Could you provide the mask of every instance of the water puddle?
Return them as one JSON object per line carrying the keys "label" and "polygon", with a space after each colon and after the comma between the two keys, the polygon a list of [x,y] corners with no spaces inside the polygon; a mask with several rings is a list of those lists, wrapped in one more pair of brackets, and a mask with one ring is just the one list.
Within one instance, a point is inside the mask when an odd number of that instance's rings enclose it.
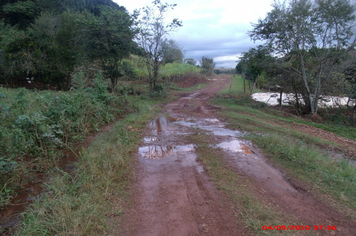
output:
{"label": "water puddle", "polygon": [[144,144],[138,149],[138,155],[145,165],[156,166],[157,163],[173,165],[177,165],[178,162],[181,167],[194,167],[199,173],[203,172],[203,168],[197,161],[197,156],[195,152],[195,148],[193,144],[181,144],[180,140],[190,134],[190,130],[179,125],[179,122],[184,122],[184,118],[177,118],[167,115],[163,115],[153,120],[149,125],[150,131],[149,135],[143,138]]}
{"label": "water puddle", "polygon": [[195,151],[194,147],[191,143],[190,145],[172,146],[161,146],[155,145],[140,147],[139,150],[139,154],[141,157],[150,159],[154,160],[158,160],[167,156],[172,153],[181,152],[193,152]]}
{"label": "water puddle", "polygon": [[171,123],[176,121],[176,119],[172,117],[168,116],[162,116],[158,118],[157,118],[150,123],[149,126],[153,129],[155,134],[158,135],[163,135],[172,133],[168,130],[168,128]]}
{"label": "water puddle", "polygon": [[250,155],[253,154],[250,148],[240,141],[238,140],[231,140],[233,141],[223,142],[218,145],[218,147],[225,149],[226,149],[232,152],[238,152],[242,153],[246,155]]}
{"label": "water puddle", "polygon": [[239,137],[244,136],[244,133],[236,130],[232,130],[224,128],[224,124],[223,124],[217,119],[204,119],[196,122],[192,121],[178,121],[175,123],[188,127],[197,128],[208,131],[212,132],[214,135],[219,136],[224,136]]}
{"label": "water puddle", "polygon": [[144,137],[144,139],[143,139],[145,143],[154,142],[158,140],[157,137]]}

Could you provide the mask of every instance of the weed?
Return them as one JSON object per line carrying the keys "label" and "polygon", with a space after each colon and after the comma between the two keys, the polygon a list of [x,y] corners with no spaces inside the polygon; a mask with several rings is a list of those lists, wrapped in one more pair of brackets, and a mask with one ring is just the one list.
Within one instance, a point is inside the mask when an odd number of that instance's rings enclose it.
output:
{"label": "weed", "polygon": [[[239,217],[237,220],[243,219],[248,229],[253,233],[259,235],[274,235],[275,231],[263,230],[263,225],[285,225],[296,224],[297,220],[289,218],[283,214],[274,210],[272,206],[265,205],[256,197],[251,186],[251,180],[244,178],[240,178],[239,174],[231,168],[231,166],[223,160],[224,153],[221,149],[212,147],[211,145],[206,142],[208,136],[201,131],[197,131],[190,137],[195,144],[199,160],[204,164],[208,174],[216,184],[218,189],[223,191],[230,198],[231,209],[234,209]],[[284,231],[286,235],[290,234],[295,235],[295,232]]]}
{"label": "weed", "polygon": [[[286,116],[283,111],[278,110],[267,107],[259,107],[255,101],[240,93],[232,94],[228,96],[223,95],[217,96],[213,102],[225,107],[218,115],[222,117],[228,122],[228,126],[234,128],[249,132],[251,134],[244,137],[251,140],[263,150],[273,162],[290,175],[307,183],[311,186],[309,190],[315,194],[332,202],[353,217],[356,209],[356,170],[342,154],[343,145],[331,142],[292,128],[293,124],[303,124],[333,132],[341,136],[355,139],[355,129],[349,126],[333,125],[329,123],[320,124],[292,115]],[[334,153],[338,149],[342,156],[336,159],[331,157]]]}
{"label": "weed", "polygon": [[268,154],[270,159],[281,164],[288,169],[289,174],[302,180],[312,186],[312,189],[317,189],[323,193],[330,194],[342,204],[356,211],[356,168],[349,164],[347,160],[335,160],[325,154],[325,152],[320,151],[318,147],[290,138],[283,137],[274,133],[273,135],[257,136],[252,136],[251,139]]}
{"label": "weed", "polygon": [[[0,127],[0,189],[4,189],[5,184],[10,179],[12,179],[12,186],[5,189],[14,188],[20,184],[26,184],[26,180],[30,179],[31,165],[24,163],[24,158],[34,166],[42,171],[48,170],[55,165],[55,161],[58,157],[57,150],[82,141],[88,134],[118,117],[136,110],[135,106],[128,100],[126,96],[117,96],[107,92],[107,84],[99,72],[90,84],[84,77],[84,73],[80,71],[73,75],[73,83],[72,90],[68,92],[38,91],[30,91],[22,88],[14,90],[0,88],[0,116],[2,120]],[[9,199],[11,191],[1,190],[2,198]],[[16,175],[16,180],[12,177]]]}
{"label": "weed", "polygon": [[143,129],[147,121],[153,118],[157,113],[159,109],[153,110],[152,105],[161,101],[154,101],[146,100],[145,102],[141,101],[139,113],[132,113],[122,120],[118,121],[111,131],[104,133],[97,137],[90,147],[82,152],[78,163],[72,176],[58,169],[52,176],[50,183],[46,187],[46,193],[40,196],[37,200],[23,215],[24,220],[20,223],[17,234],[22,235],[97,235],[114,234],[116,228],[122,218],[122,214],[126,209],[123,203],[130,198],[127,191],[129,182],[132,177],[134,172],[132,159],[135,155],[137,144],[141,139],[139,132],[130,130],[126,127],[130,126],[136,129]]}

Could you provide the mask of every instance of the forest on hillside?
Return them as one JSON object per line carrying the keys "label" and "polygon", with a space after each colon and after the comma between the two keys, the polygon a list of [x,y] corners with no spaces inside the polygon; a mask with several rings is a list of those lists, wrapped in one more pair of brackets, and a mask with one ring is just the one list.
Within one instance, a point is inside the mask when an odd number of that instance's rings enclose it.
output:
{"label": "forest on hillside", "polygon": [[0,2],[0,84],[15,86],[23,86],[41,88],[69,89],[72,74],[76,67],[83,65],[100,65],[110,77],[120,76],[129,70],[120,63],[123,58],[127,57],[132,53],[138,55],[140,51],[137,45],[133,40],[135,33],[132,27],[134,20],[123,6],[119,6],[111,0],[78,0],[74,1],[64,0],[6,0]]}

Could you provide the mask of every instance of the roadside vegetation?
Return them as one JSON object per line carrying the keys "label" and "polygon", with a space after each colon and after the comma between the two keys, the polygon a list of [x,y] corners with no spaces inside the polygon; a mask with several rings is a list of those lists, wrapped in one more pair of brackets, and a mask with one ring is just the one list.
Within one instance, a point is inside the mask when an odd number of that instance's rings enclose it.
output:
{"label": "roadside vegetation", "polygon": [[316,116],[320,113],[318,103],[325,95],[348,97],[348,102],[346,106],[339,105],[339,109],[349,116],[349,122],[354,123],[356,109],[355,50],[356,41],[354,24],[356,7],[353,2],[346,0],[333,1],[329,0],[291,0],[281,2],[275,1],[272,6],[272,10],[267,13],[266,17],[253,24],[253,29],[248,33],[253,41],[263,41],[263,45],[255,47],[244,53],[236,67],[237,72],[243,75],[258,88],[265,88],[280,92],[293,93],[295,98],[294,107],[299,114],[310,114]]}
{"label": "roadside vegetation", "polygon": [[[157,22],[147,22],[143,25],[138,24],[147,11],[130,15],[125,8],[110,0],[98,1],[93,0],[65,1],[56,0],[44,1],[40,0],[28,1],[11,0],[0,2],[0,115],[1,119],[0,130],[0,208],[6,206],[17,193],[26,190],[22,188],[28,183],[36,181],[37,175],[47,175],[57,164],[62,157],[65,150],[70,150],[92,133],[99,130],[101,126],[118,120],[133,112],[138,112],[144,100],[159,101],[167,96],[167,89],[173,88],[182,89],[174,83],[193,77],[201,77],[199,68],[192,64],[183,63],[183,50],[175,41],[166,39],[170,31],[160,36],[156,44],[155,58],[150,57],[150,51],[136,42],[143,32],[146,38],[140,43],[147,43],[152,39],[157,39],[157,32],[150,27]],[[162,14],[173,7],[156,0],[152,6],[144,8],[152,12],[159,10]],[[181,22],[176,19],[170,30],[180,27]]]}
{"label": "roadside vegetation", "polygon": [[138,143],[142,139],[141,134],[145,128],[148,120],[152,120],[160,108],[152,106],[164,100],[151,100],[136,98],[131,101],[140,104],[137,111],[127,116],[116,123],[111,130],[99,135],[88,149],[84,150],[80,153],[79,161],[75,165],[75,170],[71,175],[59,169],[53,171],[49,184],[45,186],[45,190],[24,214],[24,219],[18,226],[17,235],[99,235],[114,234],[121,215],[125,207],[125,202],[130,202],[128,193],[129,183],[134,174],[134,159]]}
{"label": "roadside vegetation", "polygon": [[[355,160],[355,146],[349,147],[341,143],[315,136],[307,132],[309,127],[315,127],[327,130],[355,141],[355,127],[351,125],[337,125],[330,119],[321,124],[312,121],[275,108],[268,107],[266,104],[253,101],[249,96],[243,93],[243,80],[241,76],[235,76],[233,85],[237,87],[230,88],[234,93],[227,94],[229,87],[225,88],[219,96],[218,94],[213,102],[225,107],[218,115],[227,121],[230,128],[236,129],[249,132],[245,138],[253,141],[267,156],[272,163],[292,177],[300,180],[305,183],[307,190],[329,202],[333,206],[341,209],[346,212],[348,216],[355,219],[356,201],[356,168],[350,161]],[[302,124],[305,130],[295,128],[294,125]]]}
{"label": "roadside vegetation", "polygon": [[137,110],[137,106],[130,102],[126,96],[118,96],[107,92],[107,85],[101,74],[97,74],[91,86],[86,85],[82,72],[74,76],[72,89],[68,92],[44,91],[33,91],[22,88],[14,89],[0,88],[0,115],[2,121],[0,125],[0,160],[1,206],[6,205],[14,194],[16,189],[20,188],[36,178],[36,174],[44,173],[53,167],[58,160],[63,155],[60,150],[71,148],[73,144],[80,142],[93,131],[98,131],[100,127],[130,112]]}
{"label": "roadside vegetation", "polygon": [[[255,181],[240,175],[222,158],[224,155],[224,151],[219,148],[214,147],[214,140],[211,140],[208,135],[201,130],[197,129],[195,133],[189,137],[196,146],[196,150],[198,155],[198,160],[204,164],[206,171],[219,190],[223,191],[230,200],[230,208],[235,212],[236,220],[240,221],[242,218],[246,228],[255,235],[275,235],[277,232],[270,230],[263,230],[263,226],[276,225],[299,225],[298,220],[295,219],[280,212],[276,212],[275,209],[271,203],[262,202],[255,194],[253,187]],[[304,232],[300,231],[288,231],[283,231],[283,235],[303,235]]]}

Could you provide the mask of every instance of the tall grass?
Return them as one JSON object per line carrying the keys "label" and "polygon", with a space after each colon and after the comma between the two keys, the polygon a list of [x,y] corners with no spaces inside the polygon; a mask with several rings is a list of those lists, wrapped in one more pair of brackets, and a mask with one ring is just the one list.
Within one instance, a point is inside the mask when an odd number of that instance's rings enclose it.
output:
{"label": "tall grass", "polygon": [[141,138],[141,131],[136,131],[136,129],[142,130],[145,126],[147,121],[153,118],[158,109],[153,109],[152,105],[158,102],[144,101],[140,100],[140,112],[131,114],[124,119],[117,122],[111,131],[101,134],[93,143],[90,147],[82,152],[78,163],[72,176],[57,170],[50,182],[46,187],[46,193],[40,196],[34,204],[23,214],[24,220],[19,224],[17,234],[18,235],[113,235],[120,224],[122,214],[125,210],[125,202],[129,201],[130,197],[128,191],[129,185],[129,181],[133,176],[134,171],[133,169],[134,163],[131,159],[135,156],[137,145]]}
{"label": "tall grass", "polygon": [[160,74],[161,75],[163,80],[170,82],[174,81],[178,81],[185,78],[193,73],[199,73],[200,71],[198,67],[189,64],[175,63],[168,63],[162,67]]}
{"label": "tall grass", "polygon": [[[12,195],[12,190],[19,184],[25,185],[27,181],[31,181],[31,173],[34,172],[33,168],[37,168],[35,172],[44,172],[53,166],[55,159],[59,157],[60,153],[58,149],[65,148],[76,142],[80,142],[91,132],[97,130],[101,126],[135,109],[125,96],[117,96],[107,92],[107,85],[100,73],[89,87],[81,72],[74,77],[72,90],[68,92],[54,91],[34,91],[23,89],[12,89],[0,88],[0,115],[1,119],[0,128],[0,189],[1,199],[0,206],[4,205],[8,202]],[[6,183],[12,182],[12,187]]]}
{"label": "tall grass", "polygon": [[[189,64],[179,63],[168,63],[162,66],[159,71],[159,79],[163,82],[169,82],[178,81],[187,77],[185,76],[192,73],[200,73],[200,69],[197,67]],[[135,79],[143,81],[147,81],[149,75],[146,66],[145,59],[139,56],[131,55],[129,59],[124,59],[123,62],[129,65],[132,69],[135,75]]]}

